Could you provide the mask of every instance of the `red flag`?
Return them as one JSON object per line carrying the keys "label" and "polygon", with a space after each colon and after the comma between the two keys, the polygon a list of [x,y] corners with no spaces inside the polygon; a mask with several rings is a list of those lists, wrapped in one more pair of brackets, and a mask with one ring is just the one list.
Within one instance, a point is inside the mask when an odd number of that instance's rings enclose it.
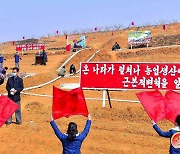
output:
{"label": "red flag", "polygon": [[12,43],[13,47],[15,45],[15,41],[13,41]]}
{"label": "red flag", "polygon": [[59,89],[55,87],[53,87],[53,98],[52,113],[53,117],[55,120],[62,117],[68,117],[72,115],[79,115],[88,116],[88,111],[84,96],[83,92],[81,88],[77,88],[70,91],[64,91]]}
{"label": "red flag", "polygon": [[66,46],[66,51],[70,51],[71,49],[71,44],[70,44]]}
{"label": "red flag", "polygon": [[4,124],[13,113],[18,109],[19,105],[15,103],[10,99],[6,96],[2,95],[0,97],[0,127]]}
{"label": "red flag", "polygon": [[112,32],[112,37],[114,34],[112,30]]}
{"label": "red flag", "polygon": [[166,29],[166,25],[163,25],[162,28],[164,31]]}
{"label": "red flag", "polygon": [[138,98],[142,104],[150,118],[151,119],[155,121],[156,122],[158,122],[164,119],[166,114],[165,111],[164,100],[164,96],[158,91],[153,91],[149,92],[141,92],[136,94]]}
{"label": "red flag", "polygon": [[174,91],[170,91],[166,92],[165,98],[166,110],[166,119],[167,119],[172,122],[174,123],[177,116],[178,115],[180,115],[180,93],[172,92]]}

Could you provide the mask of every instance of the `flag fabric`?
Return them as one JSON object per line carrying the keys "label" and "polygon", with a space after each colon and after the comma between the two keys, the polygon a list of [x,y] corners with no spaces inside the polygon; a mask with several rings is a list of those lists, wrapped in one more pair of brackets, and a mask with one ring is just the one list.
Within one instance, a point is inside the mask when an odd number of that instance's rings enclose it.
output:
{"label": "flag fabric", "polygon": [[166,118],[168,120],[174,123],[177,116],[178,115],[180,115],[180,93],[179,93],[172,91],[167,91],[164,97],[159,91],[152,91],[150,92],[141,92],[136,94],[138,98],[142,104],[150,118],[156,122],[158,122]]}
{"label": "flag fabric", "polygon": [[12,41],[12,45],[14,46],[15,45],[15,41]]}
{"label": "flag fabric", "polygon": [[164,96],[158,91],[152,91],[148,92],[141,92],[136,94],[141,103],[146,111],[150,118],[151,119],[155,121],[156,122],[158,122],[164,119],[166,115],[165,113],[164,102]]}
{"label": "flag fabric", "polygon": [[164,30],[166,30],[166,25],[163,25],[162,28]]}
{"label": "flag fabric", "polygon": [[112,35],[113,37],[114,33],[112,30]]}
{"label": "flag fabric", "polygon": [[18,109],[19,105],[14,102],[6,96],[2,95],[0,97],[0,127],[4,124],[13,113]]}
{"label": "flag fabric", "polygon": [[166,107],[165,105],[166,109],[166,119],[167,119],[172,122],[174,123],[177,116],[178,115],[180,115],[180,93],[179,93],[172,91],[167,91],[165,97],[165,101]]}
{"label": "flag fabric", "polygon": [[66,51],[70,51],[71,49],[71,44],[67,45],[66,46]]}
{"label": "flag fabric", "polygon": [[52,115],[54,119],[54,120],[58,119],[62,117],[67,117],[67,118],[72,115],[82,115],[87,117],[88,115],[88,111],[84,96],[83,92],[81,88],[77,88],[70,91],[67,91],[61,90],[55,87],[53,87],[53,100],[52,111]]}

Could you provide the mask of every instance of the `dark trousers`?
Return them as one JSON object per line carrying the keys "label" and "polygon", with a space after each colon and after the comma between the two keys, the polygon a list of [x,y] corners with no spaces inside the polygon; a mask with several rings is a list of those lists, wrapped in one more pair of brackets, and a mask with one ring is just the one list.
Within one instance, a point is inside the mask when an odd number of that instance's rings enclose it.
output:
{"label": "dark trousers", "polygon": [[[16,123],[22,123],[21,112],[21,105],[19,100],[18,102],[14,102],[16,103],[20,106],[19,107],[15,112]],[[12,114],[9,119],[8,119],[6,123],[12,123]]]}
{"label": "dark trousers", "polygon": [[20,70],[19,62],[16,63],[15,61],[15,67],[19,68]]}
{"label": "dark trousers", "polygon": [[43,65],[46,65],[46,61],[47,62],[45,57],[44,59],[43,57]]}

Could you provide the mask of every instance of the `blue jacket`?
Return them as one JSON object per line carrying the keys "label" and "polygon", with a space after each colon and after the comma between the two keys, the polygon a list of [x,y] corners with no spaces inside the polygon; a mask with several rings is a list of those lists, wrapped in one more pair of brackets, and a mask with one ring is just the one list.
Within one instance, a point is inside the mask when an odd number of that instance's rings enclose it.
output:
{"label": "blue jacket", "polygon": [[17,54],[14,55],[15,61],[15,63],[19,63],[20,58],[21,59],[19,55]]}
{"label": "blue jacket", "polygon": [[[163,137],[170,138],[170,141],[171,143],[171,137],[173,136],[173,134],[177,133],[175,132],[180,132],[180,127],[173,128],[166,132],[164,132],[156,125],[158,124],[154,124],[153,127],[158,134]],[[169,153],[172,154],[180,154],[180,148],[174,148],[172,145],[173,144],[169,143],[171,144],[170,146]]]}
{"label": "blue jacket", "polygon": [[[18,77],[9,77],[6,85],[6,89],[8,92],[8,97],[15,102],[20,101],[20,93],[23,89],[24,87],[22,78],[21,78],[17,76]],[[14,94],[16,95],[10,95],[10,92],[11,88],[15,88],[14,89],[18,91]]]}
{"label": "blue jacket", "polygon": [[85,139],[89,132],[91,124],[91,120],[87,120],[85,127],[82,133],[77,136],[76,136],[75,140],[71,142],[67,140],[67,135],[66,135],[62,133],[61,132],[58,128],[55,122],[56,121],[51,121],[50,123],[52,127],[53,128],[56,135],[62,143],[63,149],[63,154],[78,154],[82,153],[80,151],[83,140]]}
{"label": "blue jacket", "polygon": [[42,53],[43,57],[43,58],[47,58],[47,55],[44,49]]}
{"label": "blue jacket", "polygon": [[2,56],[0,56],[0,63],[3,63],[4,59],[4,57]]}

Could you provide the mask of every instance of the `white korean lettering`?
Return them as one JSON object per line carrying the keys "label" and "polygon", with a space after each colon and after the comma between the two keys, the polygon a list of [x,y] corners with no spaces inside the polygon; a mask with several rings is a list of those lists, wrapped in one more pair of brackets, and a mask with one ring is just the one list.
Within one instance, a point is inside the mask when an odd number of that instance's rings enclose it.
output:
{"label": "white korean lettering", "polygon": [[111,74],[114,74],[115,68],[114,69],[114,64],[111,64],[111,66],[109,66],[107,72],[109,73],[111,70]]}
{"label": "white korean lettering", "polygon": [[87,63],[86,65],[85,63],[84,68],[82,71],[85,75],[87,75],[89,71]]}
{"label": "white korean lettering", "polygon": [[153,68],[153,71],[155,76],[159,76],[159,65],[155,65],[157,66]]}
{"label": "white korean lettering", "polygon": [[166,65],[161,69],[160,73],[162,73],[165,77],[168,73],[168,65]]}
{"label": "white korean lettering", "polygon": [[124,84],[124,87],[128,87],[129,85],[128,86],[129,82],[130,84],[129,77],[124,77],[125,80],[121,82]]}
{"label": "white korean lettering", "polygon": [[174,64],[173,66],[169,71],[168,73],[172,76],[175,76],[176,74],[177,71],[178,73],[178,70],[176,70],[176,66]]}
{"label": "white korean lettering", "polygon": [[161,78],[159,77],[154,79],[154,83],[156,86],[156,87],[160,88],[161,86]]}
{"label": "white korean lettering", "polygon": [[107,67],[105,63],[104,65],[100,67],[100,73],[104,73],[104,75],[105,75],[107,71]]}
{"label": "white korean lettering", "polygon": [[166,78],[163,78],[161,84],[163,89],[164,87],[164,89],[167,88],[168,83]]}
{"label": "white korean lettering", "polygon": [[146,75],[150,75],[152,71],[152,69],[148,66],[147,66],[145,71],[146,73]]}
{"label": "white korean lettering", "polygon": [[100,69],[98,64],[96,64],[96,67],[93,67],[93,72],[97,72],[95,73],[98,74]]}
{"label": "white korean lettering", "polygon": [[150,78],[146,80],[146,84],[148,88],[152,88],[153,82],[153,77],[150,77]]}
{"label": "white korean lettering", "polygon": [[135,75],[135,72],[138,76],[140,73],[140,67],[141,66],[137,65],[137,68],[133,68],[133,72]]}
{"label": "white korean lettering", "polygon": [[179,78],[174,80],[174,84],[176,85],[176,89],[180,89],[180,77],[177,77]]}
{"label": "white korean lettering", "polygon": [[126,65],[121,65],[123,66],[119,66],[119,70],[118,70],[122,76],[123,74],[124,76],[125,66]]}
{"label": "white korean lettering", "polygon": [[131,85],[132,83],[132,87],[137,87],[138,81],[137,82],[137,77],[133,77],[132,80]]}
{"label": "white korean lettering", "polygon": [[146,78],[144,76],[141,80],[140,78],[138,85],[144,86],[142,87],[145,88],[146,84]]}
{"label": "white korean lettering", "polygon": [[127,66],[125,74],[126,73],[130,73],[128,74],[132,75],[132,65],[128,65],[130,66]]}

